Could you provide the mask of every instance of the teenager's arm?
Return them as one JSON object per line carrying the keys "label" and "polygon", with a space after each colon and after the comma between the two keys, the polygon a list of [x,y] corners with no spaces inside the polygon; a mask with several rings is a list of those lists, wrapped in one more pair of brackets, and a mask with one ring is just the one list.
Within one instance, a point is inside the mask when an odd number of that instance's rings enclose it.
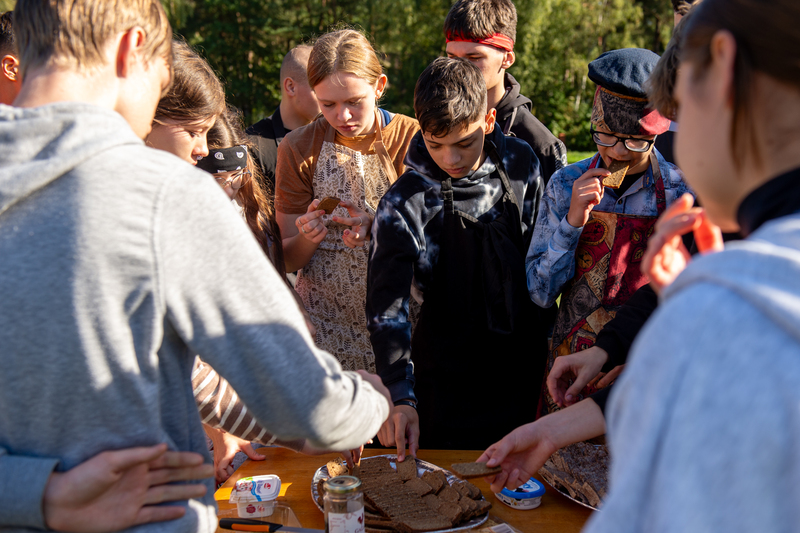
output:
{"label": "teenager's arm", "polygon": [[539,470],[553,453],[564,446],[602,435],[605,431],[605,420],[602,411],[592,399],[586,399],[574,405],[547,415],[533,422],[516,428],[502,439],[488,448],[477,460],[487,462],[489,466],[502,466],[502,472],[491,479],[491,491],[500,492],[505,486],[513,490],[525,482]]}
{"label": "teenager's arm", "polygon": [[[408,320],[408,305],[413,274],[413,266],[422,252],[424,237],[421,227],[421,221],[407,217],[384,196],[379,204],[373,225],[367,283],[366,311],[371,340],[376,359],[377,371],[390,391],[393,402],[409,401],[415,404],[413,364],[410,357],[411,326]],[[415,405],[395,405],[387,421],[377,435],[384,446],[396,446],[399,460],[404,459],[406,445],[415,457],[419,440],[419,426]]]}
{"label": "teenager's arm", "polygon": [[[294,272],[306,266],[313,256],[321,242],[327,234],[327,229],[322,223],[319,212],[315,210],[320,201],[316,199],[308,207],[307,213],[303,215],[276,212],[276,218],[281,234],[286,272]],[[308,233],[301,233],[300,226]]]}
{"label": "teenager's arm", "polygon": [[413,265],[420,255],[424,244],[424,237],[417,237],[413,222],[409,222],[399,209],[384,198],[379,204],[373,224],[368,269],[366,307],[367,325],[376,360],[377,371],[390,391],[393,402],[406,399],[415,401],[413,369],[410,350],[411,338],[411,325],[408,319],[408,305],[413,275]]}
{"label": "teenager's arm", "polygon": [[535,222],[545,188],[542,176],[542,168],[541,163],[533,153],[527,172],[527,177],[521,215],[522,219],[523,241],[528,248],[534,232]]}
{"label": "teenager's arm", "polygon": [[244,404],[229,383],[216,372],[211,366],[196,358],[192,374],[192,385],[194,396],[202,422],[213,428],[218,428],[234,436],[247,441],[268,445],[274,444],[297,451],[301,451],[306,442],[302,439],[294,440],[283,440],[276,437],[260,424]]}
{"label": "teenager's arm", "polygon": [[[300,311],[287,287],[258,246],[244,222],[211,180],[197,180],[193,174],[166,180],[155,229],[158,276],[166,314],[164,337],[179,339],[230,383],[258,421],[272,433],[286,439],[306,438],[314,446],[327,449],[356,449],[376,434],[389,412],[388,391],[379,383],[372,387],[369,379],[352,372],[344,372],[334,357],[315,347]],[[176,341],[163,344],[162,349],[187,349]]]}
{"label": "teenager's arm", "polygon": [[157,505],[162,503],[200,497],[207,491],[204,484],[165,484],[170,482],[199,480],[213,475],[211,465],[205,464],[201,454],[189,452],[168,452],[165,443],[160,445],[103,452],[65,472],[55,472],[58,459],[11,455],[0,447],[0,526],[19,527],[65,531],[114,531],[145,523],[177,519],[184,515],[185,509],[182,505],[169,506]]}
{"label": "teenager's arm", "polygon": [[552,177],[546,188],[540,203],[533,235],[526,259],[526,267],[528,288],[533,301],[542,307],[551,307],[567,281],[573,277],[575,264],[574,254],[583,228],[572,226],[566,219],[570,204],[573,181],[582,173],[572,165],[558,172]]}

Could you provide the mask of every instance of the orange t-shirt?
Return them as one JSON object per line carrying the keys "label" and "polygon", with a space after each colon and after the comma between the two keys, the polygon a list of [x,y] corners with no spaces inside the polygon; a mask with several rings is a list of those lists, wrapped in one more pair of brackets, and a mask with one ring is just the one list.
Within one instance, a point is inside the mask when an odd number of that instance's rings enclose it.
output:
{"label": "orange t-shirt", "polygon": [[[305,214],[308,206],[314,199],[313,176],[316,160],[321,150],[327,129],[331,127],[324,118],[320,117],[312,123],[292,131],[285,137],[279,146],[276,170],[275,210],[287,214]],[[403,161],[412,138],[419,130],[418,122],[414,119],[400,114],[395,114],[390,122],[381,131],[384,144],[398,176],[404,172],[405,168]],[[375,153],[373,146],[375,134],[353,137],[345,137],[336,132],[335,142],[348,148],[366,155]]]}

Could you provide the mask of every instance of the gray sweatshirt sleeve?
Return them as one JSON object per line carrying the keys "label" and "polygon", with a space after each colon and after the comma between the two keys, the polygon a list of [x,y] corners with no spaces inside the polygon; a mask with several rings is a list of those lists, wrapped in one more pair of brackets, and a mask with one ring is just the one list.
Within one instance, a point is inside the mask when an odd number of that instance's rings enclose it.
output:
{"label": "gray sweatshirt sleeve", "polygon": [[305,444],[305,439],[298,439],[287,441],[279,439],[262,427],[239,398],[235,390],[209,365],[196,358],[192,374],[192,384],[195,401],[203,423],[222,430],[241,439],[266,445],[273,444],[291,449],[300,452]]}
{"label": "gray sweatshirt sleeve", "polygon": [[389,412],[389,405],[384,397],[355,373],[345,372],[333,357],[315,347],[293,297],[257,244],[242,219],[216,184],[193,173],[166,180],[154,225],[155,261],[168,324],[187,345],[231,384],[259,422],[270,432],[285,440],[305,438],[314,446],[330,449],[348,449],[358,447],[376,434]]}
{"label": "gray sweatshirt sleeve", "polygon": [[4,449],[0,447],[0,527],[8,526],[17,527],[29,527],[39,529],[46,529],[43,511],[43,497],[46,485],[51,474],[59,463],[58,459],[10,455]]}

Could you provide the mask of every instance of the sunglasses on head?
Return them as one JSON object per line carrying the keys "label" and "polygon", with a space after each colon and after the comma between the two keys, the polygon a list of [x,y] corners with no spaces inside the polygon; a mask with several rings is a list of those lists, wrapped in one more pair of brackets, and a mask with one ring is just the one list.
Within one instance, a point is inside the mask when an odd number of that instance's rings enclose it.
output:
{"label": "sunglasses on head", "polygon": [[225,172],[221,172],[213,174],[215,180],[224,188],[230,186],[233,191],[237,191],[247,184],[251,177],[251,173],[247,168]]}

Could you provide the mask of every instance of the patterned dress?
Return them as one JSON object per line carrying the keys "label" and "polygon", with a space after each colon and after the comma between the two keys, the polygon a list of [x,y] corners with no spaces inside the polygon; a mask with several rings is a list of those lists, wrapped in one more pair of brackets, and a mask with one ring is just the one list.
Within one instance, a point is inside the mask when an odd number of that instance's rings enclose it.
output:
{"label": "patterned dress", "polygon": [[[314,198],[334,197],[351,202],[374,217],[379,201],[392,182],[385,165],[375,148],[376,134],[353,138],[341,137],[321,118],[310,125],[290,133],[279,148],[276,194],[276,210],[283,213],[302,214]],[[333,354],[347,370],[365,369],[375,373],[375,361],[367,329],[365,312],[368,247],[348,248],[343,242],[343,232],[350,227],[332,222],[332,216],[349,217],[347,210],[338,206],[332,215],[322,217],[328,233],[307,265],[298,273],[296,288],[317,330],[316,342],[318,346]],[[398,174],[403,172],[402,161],[411,138],[418,128],[415,120],[395,114],[389,123],[382,128],[381,137],[388,153],[389,164]],[[295,194],[305,186],[305,197]]]}

